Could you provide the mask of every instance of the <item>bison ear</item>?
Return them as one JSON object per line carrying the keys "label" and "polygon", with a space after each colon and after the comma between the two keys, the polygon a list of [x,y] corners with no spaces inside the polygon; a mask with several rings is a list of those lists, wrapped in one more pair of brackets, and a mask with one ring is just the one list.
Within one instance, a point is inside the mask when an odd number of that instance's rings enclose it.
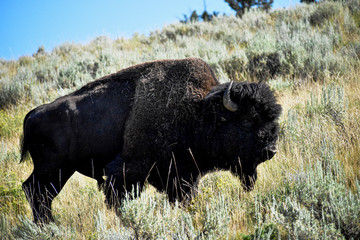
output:
{"label": "bison ear", "polygon": [[225,91],[223,97],[223,104],[225,108],[232,112],[236,112],[238,110],[238,106],[235,102],[231,100],[230,94],[233,83],[233,81],[231,81],[228,87]]}

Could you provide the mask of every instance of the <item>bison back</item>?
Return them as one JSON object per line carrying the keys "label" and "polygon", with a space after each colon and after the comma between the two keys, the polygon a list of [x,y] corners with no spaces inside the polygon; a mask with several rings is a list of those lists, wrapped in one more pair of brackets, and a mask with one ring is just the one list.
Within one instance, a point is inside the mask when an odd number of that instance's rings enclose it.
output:
{"label": "bison back", "polygon": [[124,141],[123,156],[130,161],[134,159],[148,159],[139,163],[146,169],[153,164],[153,160],[159,161],[163,158],[168,158],[179,145],[186,146],[193,137],[193,133],[192,128],[198,112],[200,111],[201,103],[204,98],[213,87],[219,84],[211,68],[203,60],[190,58],[181,60],[170,60],[153,62],[151,66],[145,74],[141,76],[137,83],[133,106],[126,124],[124,136]]}

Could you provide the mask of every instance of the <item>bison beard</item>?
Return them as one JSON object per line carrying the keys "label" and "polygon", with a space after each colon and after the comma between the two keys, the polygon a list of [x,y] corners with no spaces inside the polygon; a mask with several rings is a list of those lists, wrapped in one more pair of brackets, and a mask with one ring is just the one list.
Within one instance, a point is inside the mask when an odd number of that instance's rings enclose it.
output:
{"label": "bison beard", "polygon": [[[209,66],[201,59],[192,59],[155,61],[134,66],[90,83],[77,91],[33,110],[25,118],[21,162],[29,151],[34,163],[34,170],[30,177],[24,182],[23,187],[32,208],[35,221],[47,222],[52,220],[51,209],[52,199],[61,191],[62,187],[75,171],[94,178],[104,188],[107,203],[111,206],[117,206],[124,193],[137,183],[141,188],[146,181],[167,193],[170,200],[181,199],[189,194],[192,184],[201,175],[215,169],[229,169],[239,176],[246,190],[252,190],[256,177],[256,167],[261,163],[273,157],[279,128],[277,121],[281,111],[272,92],[267,85],[247,82],[219,84]],[[105,183],[102,176],[106,176]]]}

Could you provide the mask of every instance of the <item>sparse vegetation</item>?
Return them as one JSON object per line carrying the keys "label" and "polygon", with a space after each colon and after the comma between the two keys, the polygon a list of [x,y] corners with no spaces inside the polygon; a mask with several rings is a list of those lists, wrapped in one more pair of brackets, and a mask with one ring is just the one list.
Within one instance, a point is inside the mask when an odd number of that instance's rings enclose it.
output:
{"label": "sparse vegetation", "polygon": [[[148,36],[136,35],[129,39],[110,39],[106,37],[99,37],[86,45],[66,43],[47,53],[42,47],[32,56],[25,56],[16,61],[0,61],[0,239],[360,239],[360,83],[359,79],[360,49],[360,0],[299,5],[295,8],[279,10],[268,13],[252,10],[244,14],[241,19],[227,16],[214,17],[211,22],[191,22],[171,25]],[[210,63],[221,81],[235,80],[240,81],[267,81],[276,92],[283,109],[283,114],[280,120],[281,129],[277,155],[259,166],[259,177],[253,192],[244,192],[235,176],[225,171],[209,173],[200,180],[196,195],[187,202],[171,205],[163,194],[149,186],[140,194],[134,189],[123,202],[120,217],[104,205],[104,196],[98,190],[95,181],[79,174],[73,176],[53,203],[55,223],[44,226],[38,226],[31,222],[31,211],[20,185],[32,171],[32,162],[19,163],[19,143],[24,115],[32,108],[69,92],[92,80],[134,64],[156,59],[199,57]]]}

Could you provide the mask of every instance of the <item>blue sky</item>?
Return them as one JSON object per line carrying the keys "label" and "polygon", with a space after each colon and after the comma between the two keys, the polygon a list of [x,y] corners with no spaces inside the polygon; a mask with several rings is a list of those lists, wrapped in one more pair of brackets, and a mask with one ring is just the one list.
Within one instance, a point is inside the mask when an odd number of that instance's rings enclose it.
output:
{"label": "blue sky", "polygon": [[[202,13],[204,9],[204,0],[139,0],[135,1],[125,0],[57,0],[1,0],[0,5],[0,57],[7,60],[16,59],[21,56],[26,55],[31,55],[36,52],[39,46],[43,45],[46,51],[50,51],[56,46],[65,42],[87,43],[96,37],[102,35],[106,35],[114,39],[118,37],[130,37],[135,33],[147,34],[151,31],[159,29],[166,25],[177,22],[183,18],[183,14],[189,15],[193,10],[197,10],[198,13]],[[209,12],[217,11],[223,13],[234,15],[234,12],[224,0],[206,0],[206,10]],[[293,6],[299,3],[299,0],[274,0],[273,9],[277,8]]]}

